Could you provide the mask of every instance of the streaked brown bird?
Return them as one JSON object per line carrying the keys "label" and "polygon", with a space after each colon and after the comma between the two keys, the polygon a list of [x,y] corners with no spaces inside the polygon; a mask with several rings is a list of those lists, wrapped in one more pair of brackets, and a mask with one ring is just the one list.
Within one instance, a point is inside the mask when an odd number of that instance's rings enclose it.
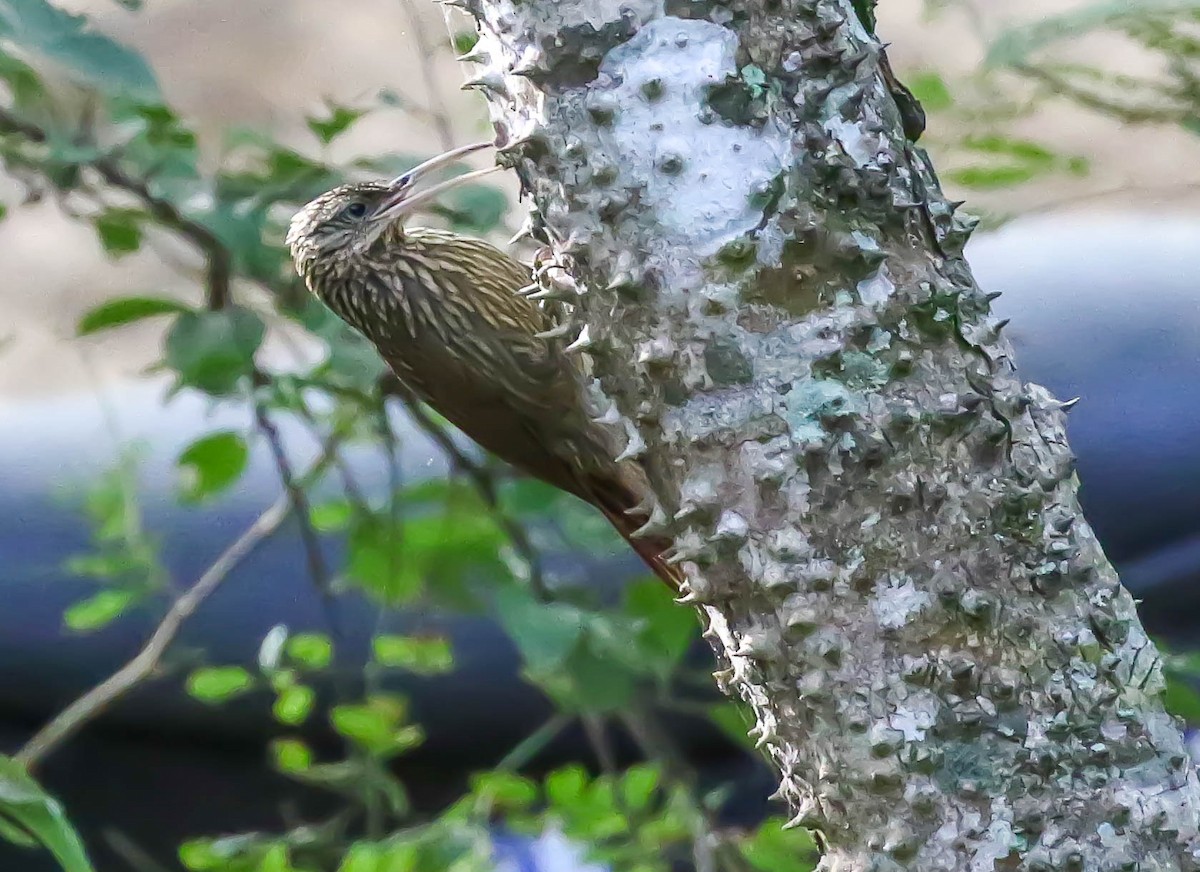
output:
{"label": "streaked brown bird", "polygon": [[340,186],[312,200],[293,219],[286,239],[294,262],[308,289],[375,346],[396,375],[411,391],[485,449],[520,470],[580,498],[598,508],[658,576],[678,591],[682,572],[663,558],[669,541],[631,535],[648,520],[649,486],[642,468],[634,460],[614,461],[620,450],[611,431],[588,415],[581,368],[551,332],[555,324],[546,311],[518,291],[532,283],[532,270],[487,242],[440,230],[405,226],[404,219],[451,187],[492,172],[495,168],[467,173],[419,192],[415,186],[432,172],[491,143],[480,143],[441,154],[388,183],[369,182]]}

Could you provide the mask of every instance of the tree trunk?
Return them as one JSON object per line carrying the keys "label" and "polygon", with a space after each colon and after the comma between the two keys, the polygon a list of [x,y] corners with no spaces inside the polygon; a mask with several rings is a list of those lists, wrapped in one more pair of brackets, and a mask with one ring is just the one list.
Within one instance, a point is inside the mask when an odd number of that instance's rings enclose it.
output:
{"label": "tree trunk", "polygon": [[798,824],[821,831],[825,870],[1172,870],[1200,868],[1200,789],[1178,727],[1158,699],[1163,683],[1158,656],[1079,508],[1062,403],[1016,376],[1011,349],[961,254],[972,224],[944,199],[926,154],[905,140],[898,113],[880,74],[880,47],[844,0],[465,0],[481,24],[476,85],[486,88],[505,154],[534,198],[537,229],[580,283],[573,305],[602,395],[621,413],[662,500],[654,522],[673,535],[721,668],[718,684],[751,705],[758,739],[783,774],[780,791]]}

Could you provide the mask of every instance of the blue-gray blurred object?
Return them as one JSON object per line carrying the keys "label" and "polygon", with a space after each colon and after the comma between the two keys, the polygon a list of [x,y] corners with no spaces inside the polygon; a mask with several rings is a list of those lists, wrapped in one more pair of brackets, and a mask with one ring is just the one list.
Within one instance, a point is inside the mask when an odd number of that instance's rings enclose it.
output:
{"label": "blue-gray blurred object", "polygon": [[[1023,378],[1046,385],[1061,398],[1082,397],[1069,419],[1085,510],[1126,583],[1140,599],[1148,628],[1183,649],[1193,644],[1200,616],[1200,264],[1195,255],[1200,223],[1115,218],[1084,220],[1059,216],[1016,224],[972,242],[970,257],[982,287],[1005,292],[995,305],[999,316],[1009,318]],[[93,589],[89,583],[64,577],[62,560],[87,548],[87,526],[73,499],[99,471],[113,466],[123,441],[143,441],[150,449],[142,466],[146,516],[174,579],[193,580],[280,491],[265,445],[236,495],[204,510],[181,508],[174,499],[175,457],[197,435],[221,426],[248,427],[248,412],[181,395],[164,408],[159,386],[143,385],[4,408],[0,419],[0,634],[0,750],[13,751],[42,721],[133,655],[153,625],[150,614],[130,616],[98,634],[74,635],[62,630],[62,609]],[[204,707],[188,699],[174,680],[154,683],[121,705],[45,764],[43,780],[65,803],[90,843],[101,871],[129,868],[110,853],[111,831],[165,859],[182,839],[202,834],[279,828],[278,805],[296,798],[305,812],[319,813],[322,801],[272,773],[264,762],[264,743],[275,731],[262,706]],[[400,615],[392,629],[430,620],[453,638],[459,667],[451,677],[403,684],[430,740],[401,770],[418,808],[435,809],[458,796],[470,771],[488,767],[552,713],[544,698],[518,678],[518,658],[500,628],[483,617]],[[295,630],[326,628],[321,599],[310,584],[297,530],[293,526],[254,554],[186,627],[176,657],[204,648],[210,663],[252,663],[263,636],[277,623]],[[772,779],[759,765],[701,722],[679,721],[671,725],[693,762],[711,778],[738,783],[734,812],[748,822],[764,814]],[[534,846],[500,838],[496,855],[502,871],[545,872],[581,869],[553,835]],[[402,463],[406,478],[446,474],[446,462],[434,446],[405,424]],[[376,617],[367,603],[351,598],[339,601],[337,620],[361,657]],[[643,572],[635,558],[623,553],[590,568],[594,584],[610,584]],[[318,450],[303,428],[285,423],[280,429],[297,467]],[[547,752],[546,763],[588,756],[583,736],[570,734]],[[361,481],[386,481],[380,458],[365,450],[350,457]],[[37,857],[0,847],[0,869],[53,869]],[[571,554],[548,559],[570,566]]]}

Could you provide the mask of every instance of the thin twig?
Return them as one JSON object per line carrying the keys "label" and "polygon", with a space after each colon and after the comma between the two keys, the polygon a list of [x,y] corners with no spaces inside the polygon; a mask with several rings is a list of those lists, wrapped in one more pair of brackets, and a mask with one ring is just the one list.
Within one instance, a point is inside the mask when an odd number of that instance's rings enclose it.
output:
{"label": "thin twig", "polygon": [[142,650],[123,667],[72,703],[36,734],[14,757],[30,771],[54,748],[75,733],[86,723],[153,673],[183,624],[219,586],[233,568],[249,555],[261,542],[278,530],[292,510],[292,501],[284,494],[257,518],[253,524],[217,559],[192,587],[175,600],[172,606]]}
{"label": "thin twig", "polygon": [[[388,528],[392,546],[387,549],[388,575],[393,575],[399,570],[396,561],[403,548],[404,518],[400,498],[403,482],[402,472],[397,457],[397,440],[387,413],[386,399],[379,395],[374,415],[388,470],[388,490],[387,507],[389,518]],[[362,796],[368,837],[378,839],[385,830],[384,812],[379,793],[372,789]],[[363,669],[363,684],[368,698],[383,690],[384,666],[372,656],[366,660]],[[386,765],[375,756],[356,751],[373,784],[387,777]],[[377,604],[377,610],[371,636],[373,640],[384,634],[390,612],[385,603]]]}
{"label": "thin twig", "polygon": [[258,428],[264,435],[270,447],[283,485],[299,517],[302,529],[301,533],[311,576],[314,583],[322,592],[328,592],[330,574],[320,547],[320,543],[311,519],[311,508],[306,494],[297,482],[289,459],[284,448],[278,429],[261,403],[255,403],[255,414]]}
{"label": "thin twig", "polygon": [[1071,84],[1064,78],[1042,67],[1029,64],[1018,64],[1011,67],[1014,71],[1040,82],[1060,95],[1068,98],[1091,110],[1110,115],[1127,124],[1164,123],[1179,124],[1184,113],[1178,109],[1167,107],[1125,106]]}
{"label": "thin twig", "polygon": [[[205,257],[207,266],[206,284],[209,308],[215,310],[229,306],[232,271],[232,258],[224,243],[206,226],[183,215],[173,203],[154,194],[150,189],[146,180],[128,174],[112,155],[103,155],[94,159],[80,162],[80,166],[90,166],[111,186],[133,195],[160,224],[177,232],[198,248]],[[51,138],[50,133],[39,125],[18,117],[7,109],[0,107],[0,134],[16,134],[36,143],[45,143]]]}
{"label": "thin twig", "polygon": [[437,72],[434,68],[435,50],[429,39],[419,13],[413,0],[400,0],[408,19],[416,49],[426,92],[431,118],[436,130],[442,150],[447,152],[454,147],[454,137],[453,128],[448,115],[445,111],[445,100],[440,88],[440,82]]}
{"label": "thin twig", "polygon": [[571,715],[560,712],[555,714],[510,750],[494,767],[496,771],[517,772],[533,760],[570,725],[573,719]]}
{"label": "thin twig", "polygon": [[581,722],[589,742],[596,754],[602,770],[607,774],[612,775],[617,772],[617,762],[615,754],[607,733],[604,718],[594,714],[586,713],[581,716]]}
{"label": "thin twig", "polygon": [[685,755],[672,740],[669,734],[661,728],[652,712],[645,706],[636,702],[632,710],[623,712],[619,715],[619,719],[641,751],[645,760],[658,760],[664,767],[665,774],[670,778],[694,789],[698,781],[698,776]]}
{"label": "thin twig", "polygon": [[[342,481],[347,500],[354,508],[363,511],[367,511],[368,502],[356,477],[343,455],[338,454],[333,461],[335,467]],[[323,425],[316,415],[302,398],[296,411],[299,416],[308,426],[314,435],[319,433]]]}
{"label": "thin twig", "polygon": [[254,406],[257,427],[263,434],[270,448],[283,486],[297,517],[311,580],[322,598],[324,610],[331,634],[336,641],[342,641],[343,637],[336,613],[336,604],[332,594],[331,576],[321,548],[320,540],[312,520],[311,506],[304,489],[298,483],[278,430],[263,404],[256,400]]}
{"label": "thin twig", "polygon": [[138,872],[168,872],[167,868],[156,860],[142,847],[131,838],[119,830],[110,828],[102,831],[102,837],[112,851],[125,861],[128,866]]}
{"label": "thin twig", "polygon": [[[268,508],[226,549],[189,589],[175,600],[141,651],[117,671],[70,704],[32,737],[13,757],[30,772],[51,752],[115,702],[153,674],[183,625],[220,586],[234,569],[264,541],[277,531],[293,511],[294,505],[291,496],[285,492]],[[337,441],[334,437],[304,477],[306,483],[318,477],[328,465],[336,449]]]}

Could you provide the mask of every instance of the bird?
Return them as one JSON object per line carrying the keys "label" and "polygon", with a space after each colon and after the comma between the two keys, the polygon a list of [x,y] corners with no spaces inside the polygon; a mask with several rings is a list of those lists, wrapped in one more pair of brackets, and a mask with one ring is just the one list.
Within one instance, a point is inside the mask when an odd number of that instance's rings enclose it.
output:
{"label": "bird", "polygon": [[406,219],[449,189],[500,169],[496,166],[466,173],[420,191],[417,185],[430,174],[492,143],[482,142],[446,151],[388,182],[371,181],[342,184],[308,202],[292,219],[285,239],[295,267],[310,292],[371,344],[409,391],[487,451],[522,472],[577,497],[598,509],[658,577],[677,593],[682,589],[683,571],[667,557],[672,543],[666,536],[637,534],[650,519],[655,502],[645,470],[636,459],[617,459],[622,449],[612,427],[589,414],[585,375],[577,356],[568,353],[551,314],[520,291],[534,283],[532,268],[485,241],[440,229],[406,226]]}

